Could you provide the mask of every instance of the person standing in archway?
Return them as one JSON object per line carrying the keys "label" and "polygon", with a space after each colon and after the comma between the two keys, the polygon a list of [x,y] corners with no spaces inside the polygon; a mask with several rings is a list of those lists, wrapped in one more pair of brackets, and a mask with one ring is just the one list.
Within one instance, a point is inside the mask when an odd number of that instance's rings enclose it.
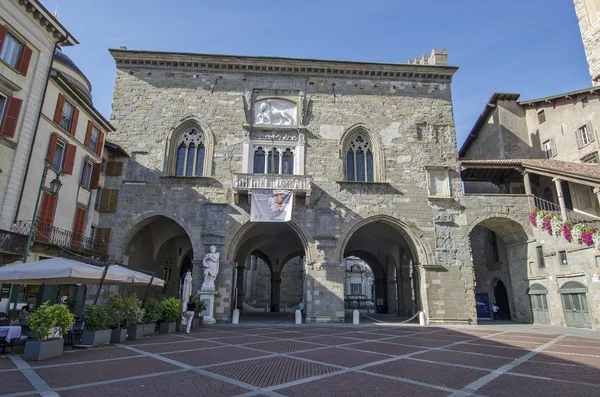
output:
{"label": "person standing in archway", "polygon": [[499,307],[495,304],[497,303],[493,303],[492,308],[493,314],[493,318],[494,320],[498,320],[498,315]]}
{"label": "person standing in archway", "polygon": [[196,306],[195,299],[194,295],[190,295],[189,299],[187,303],[187,307],[184,316],[185,314],[186,322],[186,333],[189,334],[193,318],[194,318]]}

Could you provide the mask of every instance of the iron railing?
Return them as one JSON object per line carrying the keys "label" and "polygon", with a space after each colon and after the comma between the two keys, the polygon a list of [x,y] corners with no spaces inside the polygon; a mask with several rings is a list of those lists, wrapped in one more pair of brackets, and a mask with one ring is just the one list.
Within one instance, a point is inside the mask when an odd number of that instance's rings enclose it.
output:
{"label": "iron railing", "polygon": [[260,189],[286,189],[302,191],[310,191],[311,189],[312,177],[303,175],[297,175],[279,174],[275,175],[267,174],[249,174],[235,173],[233,180],[233,185],[234,189],[240,190],[257,188]]}
{"label": "iron railing", "polygon": [[25,249],[26,244],[27,240],[27,236],[25,235],[6,230],[0,230],[0,252],[5,253],[9,253],[22,255]]}
{"label": "iron railing", "polygon": [[[580,223],[588,224],[590,226],[595,226],[600,224],[600,217],[581,212],[577,210],[566,209],[567,218],[575,222]],[[560,206],[554,203],[535,196],[533,198],[535,207],[547,212],[551,212],[556,214],[561,215],[561,211]]]}
{"label": "iron railing", "polygon": [[[39,242],[56,245],[56,246],[94,255],[106,255],[107,249],[105,244],[98,242],[91,238],[87,237],[62,229],[35,221],[34,226],[33,240]],[[26,236],[30,233],[31,221],[18,221],[11,230],[14,232]]]}

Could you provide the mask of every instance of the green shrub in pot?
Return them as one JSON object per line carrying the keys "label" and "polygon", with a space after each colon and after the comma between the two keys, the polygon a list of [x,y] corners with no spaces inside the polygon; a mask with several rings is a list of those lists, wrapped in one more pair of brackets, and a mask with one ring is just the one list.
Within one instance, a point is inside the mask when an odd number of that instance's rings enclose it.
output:
{"label": "green shrub in pot", "polygon": [[97,306],[90,306],[87,310],[84,317],[86,331],[97,331],[106,330],[110,328],[109,324],[110,316],[106,306],[99,305]]}
{"label": "green shrub in pot", "polygon": [[153,298],[146,300],[142,307],[144,309],[143,322],[146,323],[154,323],[160,318],[161,314],[161,306],[159,301]]}
{"label": "green shrub in pot", "polygon": [[145,312],[142,308],[142,304],[140,299],[134,294],[124,299],[123,298],[124,319],[128,325],[132,325],[141,324],[143,321]]}
{"label": "green shrub in pot", "polygon": [[165,322],[172,323],[176,322],[181,318],[182,312],[182,300],[174,298],[170,298],[165,298],[161,303],[161,310],[162,318]]}

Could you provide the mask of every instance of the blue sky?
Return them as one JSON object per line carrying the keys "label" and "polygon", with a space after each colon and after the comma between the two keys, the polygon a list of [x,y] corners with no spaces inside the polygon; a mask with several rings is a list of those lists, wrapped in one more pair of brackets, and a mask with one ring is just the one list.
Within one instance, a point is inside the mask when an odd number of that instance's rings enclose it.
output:
{"label": "blue sky", "polygon": [[493,92],[513,92],[521,94],[521,99],[532,99],[588,87],[591,83],[572,0],[504,0],[495,2],[476,0],[425,0],[417,1],[387,0],[358,1],[352,0],[259,1],[149,0],[40,0],[52,13],[58,4],[58,18],[82,44],[65,50],[92,82],[95,106],[108,118],[110,114],[115,72],[115,65],[107,49],[126,45],[129,49],[310,58],[401,63],[430,52],[432,48],[449,48],[449,64],[460,67],[452,83],[455,119],[459,148]]}

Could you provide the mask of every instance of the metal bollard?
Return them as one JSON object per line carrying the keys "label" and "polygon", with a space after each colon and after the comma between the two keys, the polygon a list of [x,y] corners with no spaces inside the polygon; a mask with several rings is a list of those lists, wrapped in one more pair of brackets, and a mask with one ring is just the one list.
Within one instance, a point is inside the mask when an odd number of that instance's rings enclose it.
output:
{"label": "metal bollard", "polygon": [[232,324],[239,324],[239,317],[240,313],[239,309],[234,309],[232,319]]}
{"label": "metal bollard", "polygon": [[360,314],[358,310],[354,310],[353,313],[353,324],[355,325],[359,324],[360,320],[359,319]]}
{"label": "metal bollard", "polygon": [[295,310],[295,323],[298,324],[302,324],[302,314],[300,310]]}
{"label": "metal bollard", "polygon": [[419,316],[419,322],[421,326],[422,326],[426,325],[426,321],[425,314],[423,311],[420,311]]}

